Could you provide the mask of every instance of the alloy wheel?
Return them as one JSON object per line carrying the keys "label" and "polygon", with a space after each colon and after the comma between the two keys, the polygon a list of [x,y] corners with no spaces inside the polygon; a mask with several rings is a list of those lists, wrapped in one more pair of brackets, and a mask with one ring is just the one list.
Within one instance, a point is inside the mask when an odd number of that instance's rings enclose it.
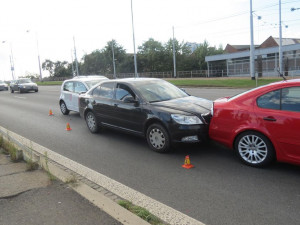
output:
{"label": "alloy wheel", "polygon": [[264,140],[260,137],[252,134],[253,135],[246,135],[241,138],[238,143],[238,151],[241,158],[250,164],[259,164],[263,162],[267,158],[268,152],[268,147]]}

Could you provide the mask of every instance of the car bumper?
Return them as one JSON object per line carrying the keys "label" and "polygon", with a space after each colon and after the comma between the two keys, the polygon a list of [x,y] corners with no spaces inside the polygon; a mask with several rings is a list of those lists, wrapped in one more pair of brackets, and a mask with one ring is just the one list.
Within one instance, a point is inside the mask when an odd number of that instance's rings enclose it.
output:
{"label": "car bumper", "polygon": [[169,125],[169,130],[171,138],[171,141],[175,143],[193,143],[204,142],[208,140],[208,125],[204,124],[196,125],[186,125],[174,124],[170,126]]}
{"label": "car bumper", "polygon": [[38,87],[34,86],[31,86],[27,87],[21,87],[20,90],[22,92],[37,91],[38,89]]}

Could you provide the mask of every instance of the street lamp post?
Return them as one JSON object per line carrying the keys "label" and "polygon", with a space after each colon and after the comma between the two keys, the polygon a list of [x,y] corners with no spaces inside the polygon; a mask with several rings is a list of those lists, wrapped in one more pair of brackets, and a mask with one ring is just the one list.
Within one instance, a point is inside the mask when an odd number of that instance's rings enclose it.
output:
{"label": "street lamp post", "polygon": [[111,46],[112,44],[112,50],[113,64],[114,78],[115,80],[116,78],[116,71],[115,64],[114,51],[114,45],[113,47],[114,43],[112,39]]}
{"label": "street lamp post", "polygon": [[[39,78],[42,83],[42,81],[43,77],[42,79],[42,73],[40,60],[39,45],[38,41],[38,37],[37,33],[35,33],[36,37],[36,41],[37,49],[38,58],[39,72]],[[25,31],[28,33],[31,31],[29,30]]]}
{"label": "street lamp post", "polygon": [[[9,58],[10,58],[11,71],[12,75],[12,79],[15,80],[14,67],[14,60],[12,48],[12,44],[10,42],[10,54]],[[7,42],[6,41],[2,41],[3,44]]]}
{"label": "street lamp post", "polygon": [[279,0],[279,40],[280,38],[279,43],[279,63],[280,75],[283,75],[283,59],[282,44],[282,32],[281,11],[281,0]]}
{"label": "street lamp post", "polygon": [[135,42],[134,27],[133,13],[132,0],[131,1],[131,9],[132,25],[133,40],[134,50],[134,61],[135,73],[135,77],[138,77],[137,68],[137,64],[136,53]]}
{"label": "street lamp post", "polygon": [[253,29],[253,15],[252,4],[252,0],[250,0],[250,31],[251,29],[250,36],[251,40],[250,51],[250,71],[251,79],[254,80],[255,78],[255,61],[254,46]]}

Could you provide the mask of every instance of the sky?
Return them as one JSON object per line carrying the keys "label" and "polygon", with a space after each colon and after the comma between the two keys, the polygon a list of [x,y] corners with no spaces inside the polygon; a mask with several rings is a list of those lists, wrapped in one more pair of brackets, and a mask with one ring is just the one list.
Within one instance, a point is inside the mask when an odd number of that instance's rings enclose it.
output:
{"label": "sky", "polygon": [[[14,59],[16,77],[39,73],[38,60],[40,54],[41,63],[48,59],[52,61],[71,61],[74,56],[73,52],[74,46],[73,37],[75,37],[77,56],[79,60],[85,55],[97,49],[102,49],[110,40],[115,39],[117,43],[124,47],[128,53],[133,53],[133,45],[131,11],[131,0],[25,0],[2,0],[0,11],[0,80],[11,80],[10,59],[11,51]],[[173,35],[172,27],[174,26],[175,38],[180,41],[202,43],[206,40],[210,46],[218,47],[222,45],[225,49],[226,43],[250,45],[250,0],[211,0],[207,1],[193,0],[132,0],[136,49],[151,37],[163,43],[167,42]],[[279,37],[279,0],[253,0],[254,44],[260,44],[270,36]],[[300,38],[300,9],[292,12],[290,8],[300,8],[300,0],[281,0],[282,14],[282,32],[283,38]],[[43,71],[43,76],[47,76],[47,72]]]}

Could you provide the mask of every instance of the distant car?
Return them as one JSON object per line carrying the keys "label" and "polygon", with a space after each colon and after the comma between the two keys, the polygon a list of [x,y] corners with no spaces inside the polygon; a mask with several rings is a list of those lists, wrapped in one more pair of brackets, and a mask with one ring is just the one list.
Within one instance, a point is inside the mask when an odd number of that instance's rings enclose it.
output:
{"label": "distant car", "polygon": [[148,78],[126,78],[128,79],[110,80],[104,81],[90,90],[84,95],[80,95],[80,114],[86,121],[88,129],[93,133],[97,132],[103,127],[107,127],[146,137],[148,144],[152,150],[163,153],[168,151],[172,143],[197,143],[207,140],[208,134],[208,126],[210,119],[210,111],[212,104],[210,100],[190,96],[180,89],[168,82],[160,79]]}
{"label": "distant car", "polygon": [[59,102],[60,107],[62,114],[67,115],[68,115],[70,111],[80,112],[79,111],[78,101],[79,99],[79,95],[87,92],[90,88],[98,83],[103,80],[107,80],[106,76],[100,76],[96,75],[94,76],[79,76],[72,78],[74,79],[65,80],[62,85],[61,88],[61,92]]}
{"label": "distant car", "polygon": [[21,79],[15,80],[10,83],[10,89],[11,93],[14,93],[14,91],[18,91],[19,93],[32,91],[37,92],[38,92],[38,88],[37,84],[31,81],[31,79],[25,78]]}
{"label": "distant car", "polygon": [[8,85],[4,82],[1,80],[0,81],[0,91],[4,90],[8,90]]}
{"label": "distant car", "polygon": [[234,149],[238,156],[245,164],[256,167],[264,166],[276,159],[282,162],[286,162],[300,165],[300,79],[295,79],[274,83],[256,88],[233,97],[229,97],[216,100],[213,105],[213,113],[209,131],[210,138]]}

